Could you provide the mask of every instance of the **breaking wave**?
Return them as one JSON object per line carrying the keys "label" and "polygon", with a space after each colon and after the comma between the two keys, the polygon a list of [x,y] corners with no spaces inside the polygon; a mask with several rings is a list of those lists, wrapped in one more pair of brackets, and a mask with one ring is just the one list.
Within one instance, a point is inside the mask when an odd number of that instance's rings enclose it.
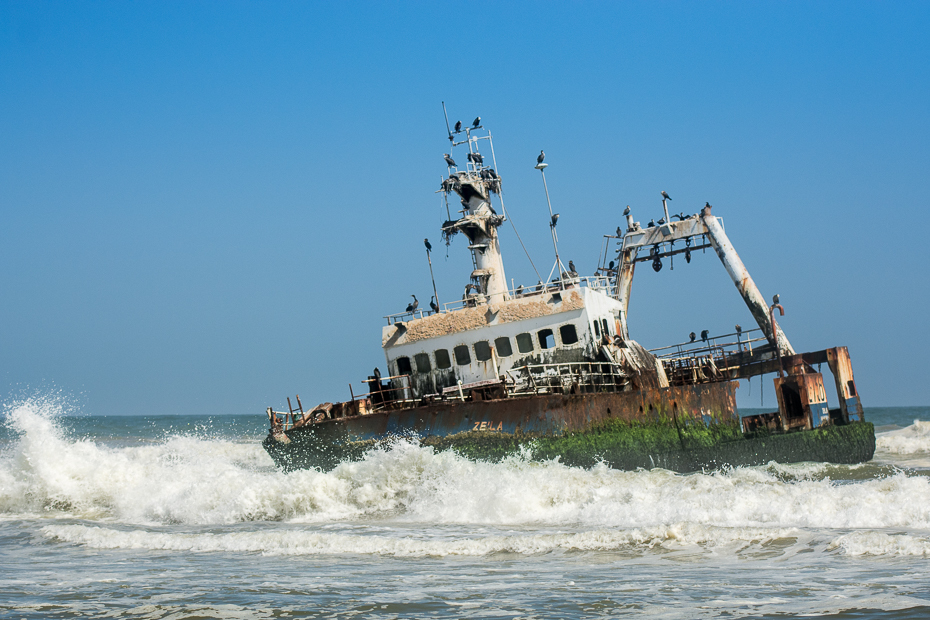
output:
{"label": "breaking wave", "polygon": [[890,454],[907,455],[930,453],[930,422],[915,420],[912,425],[902,429],[879,434],[876,438],[876,448]]}
{"label": "breaking wave", "polygon": [[[687,527],[744,528],[760,536],[758,528],[826,528],[831,529],[930,528],[930,478],[898,472],[884,477],[841,481],[831,480],[828,466],[809,464],[736,469],[710,474],[681,475],[662,470],[623,472],[603,466],[586,469],[568,467],[556,461],[540,463],[517,457],[498,463],[473,462],[449,452],[438,453],[406,441],[369,453],[363,461],[342,464],[331,472],[299,471],[286,474],[276,470],[258,442],[244,443],[202,436],[176,435],[150,445],[117,448],[66,435],[56,422],[54,405],[29,400],[7,409],[6,423],[15,436],[0,456],[0,515],[7,518],[37,515],[143,525],[225,525],[257,520],[303,523],[349,522],[388,519],[402,523],[553,526],[590,529],[589,537],[602,530],[636,530],[646,537],[663,537],[662,531],[691,531]],[[307,537],[305,545],[352,545],[352,541],[315,542]],[[55,536],[83,536],[80,529],[56,530]],[[207,538],[163,543],[207,545]],[[557,544],[541,539],[531,545]],[[486,544],[506,548],[507,541]],[[622,540],[629,532],[612,532]]]}

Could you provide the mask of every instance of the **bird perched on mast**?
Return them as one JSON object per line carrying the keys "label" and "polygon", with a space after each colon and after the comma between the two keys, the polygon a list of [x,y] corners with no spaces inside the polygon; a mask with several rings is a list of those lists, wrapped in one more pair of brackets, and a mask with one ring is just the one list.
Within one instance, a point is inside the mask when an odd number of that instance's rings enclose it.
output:
{"label": "bird perched on mast", "polygon": [[537,158],[537,165],[543,163],[543,162],[545,158],[545,154],[543,150],[542,151],[541,149],[540,154]]}
{"label": "bird perched on mast", "polygon": [[479,127],[481,121],[481,117],[479,116],[475,118],[473,122],[473,129],[475,129]]}
{"label": "bird perched on mast", "polygon": [[551,227],[555,227],[559,218],[559,214],[558,213],[551,215]]}
{"label": "bird perched on mast", "polygon": [[412,296],[414,301],[407,306],[406,311],[406,312],[411,313],[415,312],[418,307],[418,301],[414,294]]}
{"label": "bird perched on mast", "polygon": [[456,163],[455,162],[451,157],[449,154],[444,154],[444,158],[447,164],[451,167],[457,167]]}
{"label": "bird perched on mast", "polygon": [[461,131],[462,123],[461,121],[457,121],[455,125],[455,133],[460,133]]}
{"label": "bird perched on mast", "polygon": [[666,200],[672,200],[665,190],[661,191],[661,196]]}
{"label": "bird perched on mast", "polygon": [[428,238],[425,238],[424,240],[424,244],[426,248],[427,252],[431,252],[432,248],[432,247],[429,241],[428,242]]}

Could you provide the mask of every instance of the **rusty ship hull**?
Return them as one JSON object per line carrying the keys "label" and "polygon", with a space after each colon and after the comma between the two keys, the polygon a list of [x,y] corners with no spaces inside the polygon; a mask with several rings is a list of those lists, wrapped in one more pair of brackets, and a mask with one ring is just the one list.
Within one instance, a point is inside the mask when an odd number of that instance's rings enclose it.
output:
{"label": "rusty ship hull", "polygon": [[[393,438],[414,441],[439,450],[452,449],[467,457],[493,461],[519,453],[525,457],[546,460],[556,458],[567,465],[587,467],[600,462],[619,469],[662,468],[683,473],[723,467],[763,465],[772,461],[854,463],[871,460],[875,447],[874,429],[869,422],[856,422],[785,434],[760,430],[744,433],[735,404],[737,381],[632,392],[584,394],[555,394],[515,398],[435,403],[409,409],[377,412],[367,415],[338,417],[269,434],[263,445],[278,466],[287,471],[308,468],[332,469],[340,463],[360,459],[370,449],[387,446]],[[831,413],[838,418],[838,408]]]}

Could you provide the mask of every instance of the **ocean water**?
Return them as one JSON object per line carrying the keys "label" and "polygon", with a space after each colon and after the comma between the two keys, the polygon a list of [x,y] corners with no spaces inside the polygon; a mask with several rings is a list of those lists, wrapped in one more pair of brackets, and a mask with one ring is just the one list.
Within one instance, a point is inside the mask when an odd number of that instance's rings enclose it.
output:
{"label": "ocean water", "polygon": [[64,415],[68,405],[50,396],[5,405],[0,438],[0,617],[7,618],[618,618],[924,618],[930,616],[930,407],[866,409],[866,415],[879,427],[878,450],[873,462],[850,467],[805,462],[682,475],[661,470],[624,472],[602,467],[581,469],[519,457],[498,464],[478,463],[402,441],[331,471],[278,472],[259,444],[266,432],[265,416],[182,417],[104,417]]}

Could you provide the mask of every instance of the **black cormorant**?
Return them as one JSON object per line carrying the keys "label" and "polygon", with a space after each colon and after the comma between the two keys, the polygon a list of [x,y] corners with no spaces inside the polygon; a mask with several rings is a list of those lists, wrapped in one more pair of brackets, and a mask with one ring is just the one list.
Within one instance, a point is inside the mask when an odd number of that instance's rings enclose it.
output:
{"label": "black cormorant", "polygon": [[545,154],[543,150],[542,151],[541,149],[540,154],[537,158],[537,164],[542,164],[545,158]]}
{"label": "black cormorant", "polygon": [[451,157],[449,154],[444,154],[444,158],[447,164],[452,167],[457,167],[457,166],[455,162]]}
{"label": "black cormorant", "polygon": [[406,311],[406,312],[410,313],[415,312],[418,307],[418,301],[415,296],[416,295],[412,295],[414,301],[407,306]]}
{"label": "black cormorant", "polygon": [[431,252],[432,248],[432,247],[429,241],[428,242],[428,238],[425,238],[424,240],[424,244],[426,248],[427,252]]}
{"label": "black cormorant", "polygon": [[672,200],[665,190],[664,189],[661,193],[663,199],[668,200]]}

